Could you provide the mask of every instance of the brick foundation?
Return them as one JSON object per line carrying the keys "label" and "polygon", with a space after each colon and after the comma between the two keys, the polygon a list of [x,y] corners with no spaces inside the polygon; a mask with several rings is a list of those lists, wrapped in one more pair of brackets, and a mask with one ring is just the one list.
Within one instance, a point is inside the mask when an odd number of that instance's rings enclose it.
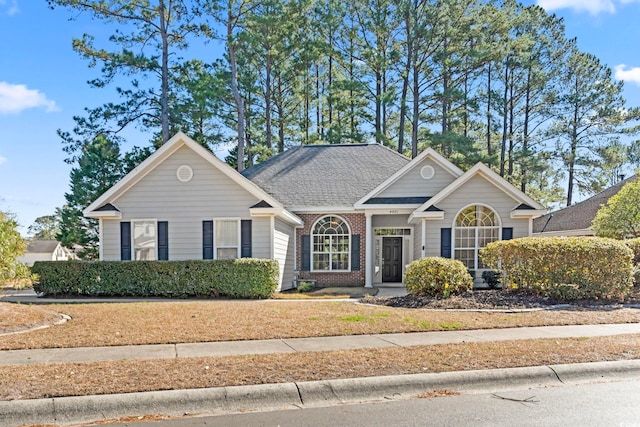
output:
{"label": "brick foundation", "polygon": [[296,260],[299,271],[298,280],[315,280],[316,287],[325,287],[342,286],[349,287],[364,286],[365,282],[365,264],[366,219],[364,213],[351,213],[347,214],[330,214],[344,219],[349,225],[351,234],[360,234],[360,270],[347,272],[321,272],[301,271],[302,261],[302,235],[311,235],[311,229],[319,218],[329,214],[297,214],[304,222],[304,228],[296,229],[296,239],[297,243],[296,252]]}

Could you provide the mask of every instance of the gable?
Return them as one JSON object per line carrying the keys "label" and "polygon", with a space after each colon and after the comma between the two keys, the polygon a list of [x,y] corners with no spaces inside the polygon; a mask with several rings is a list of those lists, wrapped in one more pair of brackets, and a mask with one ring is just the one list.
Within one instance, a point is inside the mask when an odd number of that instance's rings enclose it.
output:
{"label": "gable", "polygon": [[429,148],[413,159],[355,203],[355,208],[373,207],[392,204],[409,206],[423,203],[464,173],[461,170],[434,150]]}
{"label": "gable", "polygon": [[436,162],[430,157],[425,157],[421,162],[417,162],[413,167],[386,188],[376,195],[376,197],[432,197],[453,182],[457,177]]}
{"label": "gable", "polygon": [[[155,215],[172,210],[192,210],[194,206],[214,204],[218,211],[232,210],[244,203],[249,203],[249,207],[263,202],[272,207],[268,214],[273,214],[293,224],[300,225],[302,220],[285,210],[277,200],[216,157],[209,151],[184,134],[179,132],[133,170],[86,208],[83,212],[85,216],[95,218],[122,218],[136,212],[150,212]],[[122,202],[135,210],[126,213],[123,210]]]}
{"label": "gable", "polygon": [[420,217],[429,217],[428,212],[437,206],[439,210],[446,209],[442,203],[449,205],[453,200],[454,206],[462,207],[474,203],[495,204],[505,210],[510,203],[510,217],[515,218],[529,218],[539,216],[546,213],[546,208],[515,187],[484,164],[478,163],[433,197],[416,209],[410,216],[410,221]]}
{"label": "gable", "polygon": [[467,205],[480,203],[488,205],[501,212],[509,212],[517,208],[522,203],[498,187],[485,176],[481,174],[476,174],[453,191],[437,202],[437,206],[441,209],[449,211],[457,211]]}
{"label": "gable", "polygon": [[[188,147],[183,145],[137,181],[128,189],[110,201],[129,218],[135,217],[144,218],[152,212],[166,216],[188,209],[193,216],[208,217],[215,210],[218,216],[249,216],[249,208],[261,200],[241,186]],[[192,171],[192,178],[187,182],[181,182],[178,178],[178,171],[181,166],[189,166]]]}

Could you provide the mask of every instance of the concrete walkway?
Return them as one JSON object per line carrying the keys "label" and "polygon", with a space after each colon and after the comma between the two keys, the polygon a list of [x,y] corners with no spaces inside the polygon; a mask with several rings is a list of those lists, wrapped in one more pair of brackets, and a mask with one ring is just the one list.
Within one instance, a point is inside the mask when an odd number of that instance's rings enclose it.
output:
{"label": "concrete walkway", "polygon": [[0,351],[0,365],[48,364],[61,363],[108,361],[130,359],[165,359],[256,354],[268,354],[394,347],[405,347],[440,344],[534,339],[609,336],[640,333],[640,323],[626,324],[580,325],[497,329],[385,334],[260,340],[172,344],[48,349]]}

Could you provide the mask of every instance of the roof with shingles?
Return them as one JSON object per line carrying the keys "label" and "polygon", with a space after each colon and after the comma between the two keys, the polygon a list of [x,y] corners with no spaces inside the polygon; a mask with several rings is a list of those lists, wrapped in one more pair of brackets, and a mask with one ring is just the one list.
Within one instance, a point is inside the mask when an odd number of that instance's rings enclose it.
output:
{"label": "roof with shingles", "polygon": [[611,197],[618,193],[624,185],[637,179],[638,174],[626,179],[583,201],[562,209],[537,218],[533,220],[533,233],[548,232],[553,232],[573,230],[586,230],[590,228],[598,210],[602,205],[606,204]]}
{"label": "roof with shingles", "polygon": [[287,207],[352,207],[357,201],[408,163],[410,159],[390,149],[378,144],[340,144],[338,145],[307,145],[292,148],[270,159],[244,171],[242,174]]}
{"label": "roof with shingles", "polygon": [[33,239],[28,242],[26,248],[25,253],[49,253],[49,254],[53,253],[60,243],[55,240]]}

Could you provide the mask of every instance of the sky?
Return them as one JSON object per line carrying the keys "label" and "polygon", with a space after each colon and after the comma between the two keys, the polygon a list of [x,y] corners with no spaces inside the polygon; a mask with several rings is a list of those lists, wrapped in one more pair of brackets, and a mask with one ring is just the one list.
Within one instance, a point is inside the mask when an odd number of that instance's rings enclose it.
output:
{"label": "sky", "polygon": [[[55,208],[64,205],[64,194],[69,191],[69,174],[72,167],[64,162],[65,156],[57,130],[72,130],[74,115],[83,115],[84,107],[94,107],[116,99],[111,90],[89,88],[86,82],[99,76],[99,69],[89,67],[87,62],[71,49],[71,41],[85,33],[95,35],[97,40],[110,34],[111,30],[100,22],[85,16],[74,16],[65,9],[49,9],[46,0],[0,0],[0,134],[0,211],[13,213],[20,224],[20,230],[25,236],[27,228],[37,217],[54,214]],[[625,96],[629,106],[640,106],[640,0],[537,0],[540,6],[564,19],[567,37],[575,37],[581,50],[595,55],[605,64],[612,68],[616,79],[625,81]],[[131,145],[146,145],[148,138],[132,131],[129,141]],[[524,4],[534,4],[536,0],[526,0]]]}

